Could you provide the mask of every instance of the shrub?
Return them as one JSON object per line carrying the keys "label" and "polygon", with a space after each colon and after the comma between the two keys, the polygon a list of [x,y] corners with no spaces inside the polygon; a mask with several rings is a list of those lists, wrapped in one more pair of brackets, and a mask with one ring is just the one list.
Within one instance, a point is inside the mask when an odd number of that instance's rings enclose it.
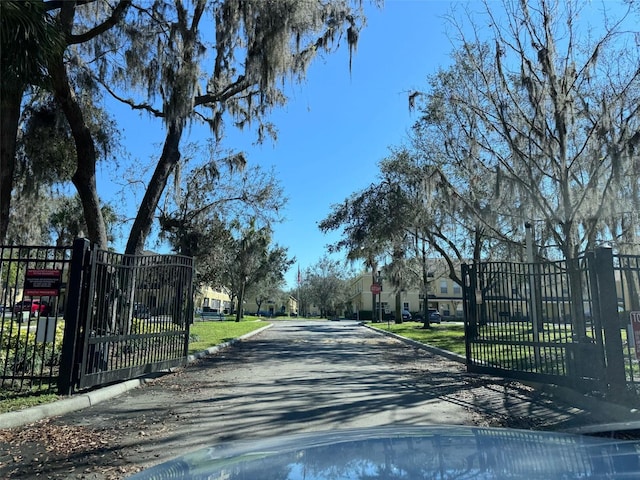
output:
{"label": "shrub", "polygon": [[2,334],[0,338],[0,367],[5,369],[4,375],[13,375],[36,372],[47,366],[59,365],[64,334],[64,321],[57,321],[54,336],[53,342],[37,342],[37,331],[29,329],[28,325],[15,324],[9,319],[2,322]]}

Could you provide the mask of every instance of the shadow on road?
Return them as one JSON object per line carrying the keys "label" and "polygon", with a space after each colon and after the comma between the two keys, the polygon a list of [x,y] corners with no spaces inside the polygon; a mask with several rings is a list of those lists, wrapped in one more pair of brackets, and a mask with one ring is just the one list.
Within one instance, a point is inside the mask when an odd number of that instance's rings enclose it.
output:
{"label": "shadow on road", "polygon": [[101,444],[64,457],[50,457],[42,472],[63,479],[71,464],[76,468],[91,466],[81,456],[94,459],[93,469],[100,466],[100,458],[105,465],[133,468],[160,463],[174,457],[212,444],[305,432],[372,426],[454,424],[546,429],[590,423],[589,413],[574,408],[512,381],[466,373],[463,365],[370,331],[354,323],[295,323],[283,322],[220,353],[206,357],[187,367],[115,399],[53,421],[60,428],[73,427],[114,439],[112,444]]}

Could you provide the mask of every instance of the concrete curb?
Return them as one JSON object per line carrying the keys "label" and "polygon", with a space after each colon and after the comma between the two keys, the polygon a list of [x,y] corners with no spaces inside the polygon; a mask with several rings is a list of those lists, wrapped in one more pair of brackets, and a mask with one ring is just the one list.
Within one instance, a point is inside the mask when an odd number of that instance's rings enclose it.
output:
{"label": "concrete curb", "polygon": [[381,334],[395,338],[403,342],[424,350],[426,350],[454,361],[465,364],[466,362],[466,357],[443,349],[416,341],[385,330],[362,322],[361,325],[374,331]]}
{"label": "concrete curb", "polygon": [[[157,374],[129,380],[97,389],[93,391],[45,404],[27,408],[22,410],[0,414],[0,429],[8,429],[30,424],[46,418],[58,416],[75,411],[81,410],[118,396],[128,391],[141,386],[160,376]],[[210,354],[216,353],[236,343],[259,333],[274,325],[270,324],[232,340],[207,349],[187,357],[187,364],[192,363],[198,359]],[[164,373],[172,373],[172,369]]]}
{"label": "concrete curb", "polygon": [[[571,405],[592,413],[599,418],[600,422],[608,422],[599,426],[618,425],[640,422],[640,410],[591,397],[566,387],[525,380],[515,380],[520,383],[557,398]],[[360,324],[378,333],[395,338],[403,342],[460,363],[466,364],[466,357],[461,355],[413,340],[365,323]],[[590,431],[597,431],[598,427],[590,427]]]}
{"label": "concrete curb", "polygon": [[269,324],[261,328],[253,331],[252,331],[237,338],[209,348],[197,353],[187,356],[187,362],[190,363],[196,360],[204,357],[210,354],[214,354],[238,342],[251,337],[273,326],[273,324]]}

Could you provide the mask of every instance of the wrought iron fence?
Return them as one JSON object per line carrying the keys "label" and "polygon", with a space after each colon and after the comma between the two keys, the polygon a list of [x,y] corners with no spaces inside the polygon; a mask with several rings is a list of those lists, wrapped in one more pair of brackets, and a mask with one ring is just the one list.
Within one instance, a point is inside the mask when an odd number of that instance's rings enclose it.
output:
{"label": "wrought iron fence", "polygon": [[[614,257],[609,249],[600,249],[572,261],[533,263],[489,262],[463,266],[467,361],[470,370],[591,389],[612,389],[633,381],[638,375],[637,363],[627,354],[627,367],[623,366],[623,346],[616,297],[616,290],[637,297],[638,265],[636,256],[634,269],[628,267],[631,257]],[[629,281],[630,277],[635,282],[631,288]],[[617,261],[618,269],[613,268]],[[624,277],[627,283],[620,281]]]}
{"label": "wrought iron fence", "polygon": [[625,353],[625,374],[628,383],[640,394],[640,367],[639,363],[640,357],[640,256],[619,255],[614,258],[614,267],[616,283],[616,291],[617,307],[620,325],[623,330],[623,342]]}
{"label": "wrought iron fence", "polygon": [[186,361],[190,325],[193,320],[193,262],[191,258],[173,255],[150,255],[132,256],[92,249],[87,240],[77,240],[72,247],[21,246],[0,248],[1,311],[0,316],[0,390],[13,392],[54,391],[65,394],[81,389],[130,378],[180,365]]}
{"label": "wrought iron fence", "polygon": [[0,301],[0,389],[16,391],[49,390],[56,388],[59,370],[64,328],[63,314],[67,299],[67,284],[71,254],[71,247],[25,246],[14,246],[12,247],[0,247],[0,278],[1,282]]}
{"label": "wrought iron fence", "polygon": [[149,255],[133,256],[98,250],[91,255],[91,272],[87,290],[88,301],[84,303],[86,321],[81,327],[82,344],[78,388],[83,388],[129,378],[179,365],[186,361],[190,325],[193,319],[193,293],[192,289],[193,263],[191,258],[174,255]]}

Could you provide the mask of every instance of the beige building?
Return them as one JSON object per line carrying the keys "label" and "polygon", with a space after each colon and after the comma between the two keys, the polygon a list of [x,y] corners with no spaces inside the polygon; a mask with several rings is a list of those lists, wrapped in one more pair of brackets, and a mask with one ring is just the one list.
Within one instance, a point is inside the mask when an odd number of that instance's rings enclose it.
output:
{"label": "beige building", "polygon": [[[375,277],[369,272],[360,275],[352,281],[350,286],[351,292],[350,300],[352,313],[363,319],[370,315],[373,310],[379,315],[381,310],[386,314],[394,312],[396,303],[396,293],[390,285],[386,285],[383,278],[382,283],[382,292],[374,298],[371,289]],[[434,277],[430,283],[426,300],[428,309],[435,309],[439,311],[443,318],[463,318],[463,312],[462,287],[447,277]],[[423,294],[416,289],[400,291],[402,309],[415,314],[423,312],[425,299]]]}
{"label": "beige building", "polygon": [[[213,288],[205,286],[200,289],[195,296],[195,309],[208,312],[229,314],[232,310],[232,305],[229,291],[225,288]],[[247,298],[244,305],[244,311],[248,314],[259,314],[265,316],[274,316],[277,314],[283,314],[287,316],[297,316],[298,312],[298,303],[296,298],[289,295],[286,302],[269,300],[262,303],[259,309],[255,300]]]}
{"label": "beige building", "polygon": [[244,307],[246,313],[251,314],[258,314],[262,316],[298,316],[298,303],[296,298],[290,295],[289,295],[284,302],[281,300],[270,300],[262,302],[259,308],[256,301],[249,298],[246,299]]}
{"label": "beige building", "polygon": [[223,313],[227,314],[231,312],[231,302],[228,290],[224,288],[212,288],[204,285],[195,295],[195,309],[203,311],[209,311],[213,313]]}

